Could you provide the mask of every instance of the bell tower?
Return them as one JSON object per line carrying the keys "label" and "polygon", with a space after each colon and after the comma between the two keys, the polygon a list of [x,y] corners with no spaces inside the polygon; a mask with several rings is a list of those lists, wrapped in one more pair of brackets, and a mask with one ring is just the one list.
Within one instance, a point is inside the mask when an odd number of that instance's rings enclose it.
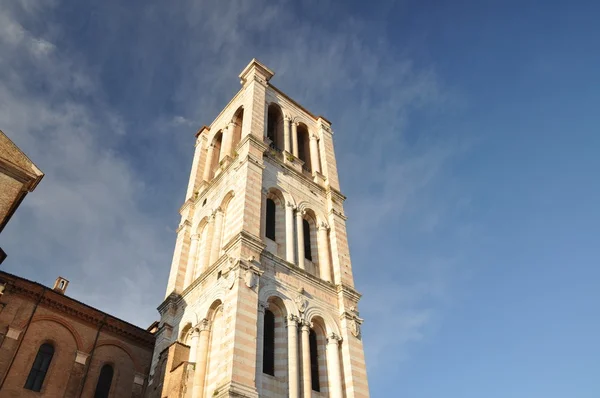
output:
{"label": "bell tower", "polygon": [[196,135],[195,150],[185,202],[180,209],[181,216],[165,299],[158,309],[161,315],[147,397],[217,398],[222,397],[300,397],[363,398],[369,395],[361,332],[361,320],[357,308],[360,295],[354,288],[343,207],[344,197],[340,191],[331,124],[325,117],[314,115],[270,83],[274,73],[255,59],[239,75],[242,87],[210,125],[202,127]]}

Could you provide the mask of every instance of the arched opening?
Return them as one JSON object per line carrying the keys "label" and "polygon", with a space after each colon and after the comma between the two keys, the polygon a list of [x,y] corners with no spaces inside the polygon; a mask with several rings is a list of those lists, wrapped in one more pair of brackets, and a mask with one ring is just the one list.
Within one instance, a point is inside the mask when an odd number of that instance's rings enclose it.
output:
{"label": "arched opening", "polygon": [[108,398],[110,390],[114,372],[114,370],[112,366],[106,363],[101,369],[94,395],[94,398]]}
{"label": "arched opening", "polygon": [[266,237],[274,241],[276,240],[275,230],[276,226],[276,206],[274,201],[269,197],[266,202],[266,230],[265,228]]}
{"label": "arched opening", "polygon": [[271,140],[271,144],[270,144],[273,149],[277,149],[281,151],[284,149],[284,125],[283,114],[280,107],[275,104],[270,104],[268,108],[267,125],[267,137]]}
{"label": "arched opening", "polygon": [[40,347],[33,363],[25,384],[24,388],[33,391],[38,392],[40,391],[44,381],[54,354],[54,347],[49,343],[43,343]]}
{"label": "arched opening", "polygon": [[312,261],[311,239],[311,229],[308,220],[304,219],[303,220],[303,224],[304,246],[304,255],[306,260]]}
{"label": "arched opening", "polygon": [[192,281],[198,278],[202,273],[206,267],[205,265],[209,260],[207,257],[210,253],[207,252],[208,238],[208,223],[206,218],[200,222],[198,230],[198,240],[197,249],[195,255],[195,268],[193,272],[193,276]]}
{"label": "arched opening", "polygon": [[219,249],[219,258],[223,251],[223,247],[226,247],[229,242],[237,232],[237,225],[233,222],[234,215],[232,209],[232,202],[234,199],[234,194],[231,190],[224,198],[222,202],[220,207],[223,212],[223,222],[221,236],[221,246]]}
{"label": "arched opening", "polygon": [[234,152],[241,139],[242,128],[244,112],[244,110],[241,106],[236,112],[233,118],[234,126],[232,134],[232,149]]}
{"label": "arched opening", "polygon": [[313,391],[321,392],[328,386],[327,362],[327,356],[326,349],[327,343],[326,338],[327,334],[324,320],[319,315],[311,319],[312,327],[309,336],[309,346],[311,370],[311,386]]}
{"label": "arched opening", "polygon": [[219,167],[219,162],[221,149],[222,145],[223,135],[222,131],[219,131],[214,137],[212,142],[213,148],[213,152],[211,168],[211,175],[213,178],[215,174]]}
{"label": "arched opening", "polygon": [[266,199],[263,204],[263,215],[264,229],[263,231],[267,248],[268,251],[280,257],[285,258],[285,245],[287,239],[294,239],[285,236],[285,201],[282,193],[278,189],[272,188],[267,192]]}
{"label": "arched opening", "polygon": [[297,127],[298,152],[298,156],[304,163],[303,167],[307,172],[312,172],[311,162],[310,155],[310,146],[308,129],[306,125],[300,123]]}
{"label": "arched opening", "polygon": [[317,336],[314,330],[311,328],[309,335],[310,356],[311,374],[312,390],[318,392],[320,391],[319,370],[319,358]]}
{"label": "arched opening", "polygon": [[222,360],[224,347],[222,343],[225,327],[223,312],[223,306],[221,300],[216,300],[211,306],[208,312],[207,318],[210,322],[210,331],[209,344],[206,373],[205,391],[210,392],[207,396],[211,394],[217,388],[221,375],[226,373],[227,362]]}
{"label": "arched opening", "polygon": [[274,376],[275,374],[275,316],[272,311],[266,309],[264,317],[263,344],[263,373],[268,374]]}

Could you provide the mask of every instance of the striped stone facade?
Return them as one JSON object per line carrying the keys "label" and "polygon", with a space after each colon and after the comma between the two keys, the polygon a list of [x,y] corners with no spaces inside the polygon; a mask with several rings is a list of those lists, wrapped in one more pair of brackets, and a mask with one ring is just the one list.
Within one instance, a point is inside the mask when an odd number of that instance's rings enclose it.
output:
{"label": "striped stone facade", "polygon": [[[340,192],[331,126],[325,118],[313,115],[268,82],[274,73],[254,59],[240,74],[242,88],[212,123],[199,130],[185,202],[180,211],[181,217],[165,299],[158,309],[161,315],[147,396],[200,398],[219,397],[302,397],[363,398],[369,395],[357,304],[360,296],[354,289],[343,207],[344,196]],[[274,234],[267,238],[267,220],[272,220]],[[272,369],[265,365],[266,355],[272,355]],[[266,327],[265,313],[275,322]],[[267,201],[272,213],[267,216]]]}

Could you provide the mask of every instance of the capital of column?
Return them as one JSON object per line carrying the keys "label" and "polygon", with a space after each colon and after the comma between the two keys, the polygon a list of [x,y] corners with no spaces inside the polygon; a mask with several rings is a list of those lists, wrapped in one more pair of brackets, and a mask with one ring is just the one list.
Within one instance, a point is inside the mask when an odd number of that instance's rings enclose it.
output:
{"label": "capital of column", "polygon": [[286,206],[291,207],[289,208],[295,209],[295,207],[293,203],[288,201],[286,202]]}
{"label": "capital of column", "polygon": [[268,307],[269,306],[268,302],[260,301],[258,301],[258,310],[260,313],[264,313]]}
{"label": "capital of column", "polygon": [[297,327],[300,320],[297,316],[293,315],[289,315],[286,319],[287,319],[287,322],[288,326],[293,326]]}
{"label": "capital of column", "polygon": [[200,332],[205,331],[209,331],[210,329],[210,321],[207,319],[205,318],[201,320],[198,325],[197,328]]}
{"label": "capital of column", "polygon": [[219,207],[215,209],[214,209],[211,215],[211,218],[215,218],[218,214],[223,212],[221,208]]}
{"label": "capital of column", "polygon": [[315,134],[311,134],[309,138],[312,142],[314,139],[314,141],[318,140],[318,138]]}
{"label": "capital of column", "polygon": [[342,341],[342,338],[334,333],[331,333],[331,334],[327,336],[327,344],[335,345],[339,345]]}
{"label": "capital of column", "polygon": [[311,326],[312,328],[312,323],[306,320],[302,320],[300,321],[301,329],[304,332],[310,332]]}
{"label": "capital of column", "polygon": [[191,237],[192,240],[198,240],[200,236],[199,234],[192,234]]}
{"label": "capital of column", "polygon": [[201,330],[197,327],[196,327],[192,329],[190,333],[190,338],[195,339],[193,338],[198,338],[200,334]]}
{"label": "capital of column", "polygon": [[323,221],[319,223],[318,228],[320,230],[326,230],[326,231],[330,229],[329,225],[325,222]]}
{"label": "capital of column", "polygon": [[284,121],[288,122],[288,124],[291,120],[291,119],[288,115],[284,115]]}

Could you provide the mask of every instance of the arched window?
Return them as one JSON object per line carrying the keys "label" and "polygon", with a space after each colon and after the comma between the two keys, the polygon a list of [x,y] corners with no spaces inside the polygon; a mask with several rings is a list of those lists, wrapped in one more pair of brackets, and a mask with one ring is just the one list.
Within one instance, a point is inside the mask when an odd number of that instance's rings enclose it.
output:
{"label": "arched window", "polygon": [[274,241],[275,241],[276,221],[276,206],[273,200],[269,198],[266,202],[266,226],[265,231],[266,237]]}
{"label": "arched window", "polygon": [[283,140],[283,117],[280,107],[274,104],[270,104],[268,108],[267,125],[267,136],[271,141],[271,147],[276,149],[283,150],[284,145]]}
{"label": "arched window", "polygon": [[114,371],[112,366],[106,363],[101,369],[94,395],[94,398],[108,398],[112,381]]}
{"label": "arched window", "polygon": [[219,167],[221,149],[223,137],[223,135],[221,131],[219,131],[215,136],[213,140],[212,145],[214,146],[213,151],[213,153],[212,164],[210,165],[211,169],[212,176],[213,178],[215,174]]}
{"label": "arched window", "polygon": [[305,218],[303,221],[304,249],[305,260],[306,259],[312,261],[311,246],[310,236],[311,237],[310,231],[310,227],[309,223]]}
{"label": "arched window", "polygon": [[304,124],[299,124],[297,128],[298,152],[298,156],[304,163],[303,168],[311,173],[312,169],[310,155],[310,148],[309,135],[308,130]]}
{"label": "arched window", "polygon": [[54,353],[54,347],[48,343],[43,343],[40,347],[36,356],[33,364],[25,384],[24,388],[37,392],[40,391]]}
{"label": "arched window", "polygon": [[309,336],[310,354],[311,374],[312,390],[319,392],[320,391],[319,372],[318,359],[317,338],[316,333],[311,328]]}
{"label": "arched window", "polygon": [[264,321],[264,329],[263,360],[263,373],[268,374],[274,376],[275,374],[275,317],[273,313],[269,310],[265,310]]}
{"label": "arched window", "polygon": [[233,118],[234,128],[232,134],[232,150],[236,151],[235,150],[241,139],[244,112],[243,108],[239,108]]}

